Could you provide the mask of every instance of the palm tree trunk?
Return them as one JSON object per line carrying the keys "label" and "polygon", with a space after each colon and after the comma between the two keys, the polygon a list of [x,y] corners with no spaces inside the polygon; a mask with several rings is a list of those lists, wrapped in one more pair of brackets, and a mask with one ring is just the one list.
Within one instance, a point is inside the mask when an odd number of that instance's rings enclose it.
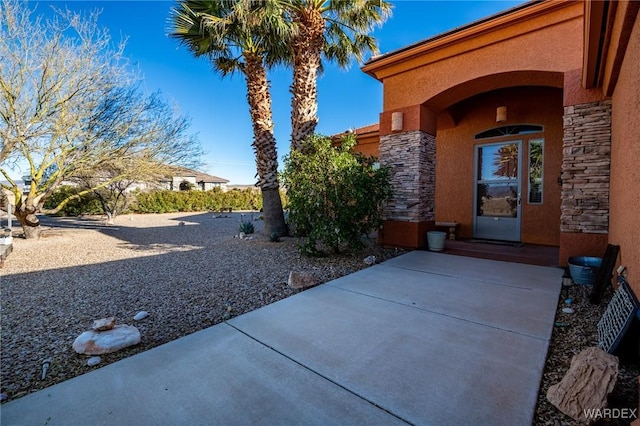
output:
{"label": "palm tree trunk", "polygon": [[265,223],[264,232],[269,236],[276,233],[280,236],[288,235],[280,198],[278,176],[277,177],[278,162],[275,138],[273,132],[271,101],[266,71],[259,56],[249,52],[244,52],[245,64],[244,70],[247,84],[247,94],[254,134],[253,146],[256,158],[256,164],[258,175],[258,186],[261,190],[263,199],[263,210]]}
{"label": "palm tree trunk", "polygon": [[293,20],[298,23],[298,32],[292,41],[293,59],[293,80],[291,88],[292,94],[292,124],[291,147],[296,150],[300,150],[305,139],[314,134],[318,121],[317,112],[318,108],[317,95],[317,76],[321,61],[321,55],[324,39],[324,19],[319,11],[312,8],[297,11]]}

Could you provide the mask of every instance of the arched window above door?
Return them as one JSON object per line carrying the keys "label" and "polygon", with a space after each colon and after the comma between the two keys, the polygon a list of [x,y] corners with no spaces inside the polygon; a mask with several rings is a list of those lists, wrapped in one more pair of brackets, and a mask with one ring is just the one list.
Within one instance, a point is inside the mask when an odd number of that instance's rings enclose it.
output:
{"label": "arched window above door", "polygon": [[503,126],[483,131],[475,135],[475,140],[514,135],[521,135],[525,134],[538,133],[543,131],[543,126],[539,125],[525,124],[515,125]]}

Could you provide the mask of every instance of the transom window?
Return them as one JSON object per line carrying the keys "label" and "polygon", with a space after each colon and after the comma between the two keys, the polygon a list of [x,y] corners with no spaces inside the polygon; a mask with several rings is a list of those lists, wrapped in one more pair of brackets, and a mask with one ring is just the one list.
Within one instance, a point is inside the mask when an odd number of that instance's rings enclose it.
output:
{"label": "transom window", "polygon": [[504,126],[491,129],[481,132],[475,135],[475,140],[514,135],[521,135],[525,134],[538,133],[543,131],[543,126],[539,125],[521,124],[517,125]]}

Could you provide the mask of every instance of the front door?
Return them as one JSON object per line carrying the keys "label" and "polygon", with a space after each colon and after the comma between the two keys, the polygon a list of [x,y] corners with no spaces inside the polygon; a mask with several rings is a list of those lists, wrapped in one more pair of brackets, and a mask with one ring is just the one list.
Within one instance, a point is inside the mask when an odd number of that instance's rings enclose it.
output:
{"label": "front door", "polygon": [[513,241],[521,241],[521,141],[476,145],[475,159],[476,169],[475,173],[474,220],[474,238]]}

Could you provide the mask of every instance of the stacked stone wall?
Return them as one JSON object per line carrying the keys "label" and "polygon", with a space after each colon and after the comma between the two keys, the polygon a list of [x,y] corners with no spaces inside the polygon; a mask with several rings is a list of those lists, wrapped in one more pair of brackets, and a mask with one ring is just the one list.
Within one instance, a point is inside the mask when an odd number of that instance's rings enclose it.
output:
{"label": "stacked stone wall", "polygon": [[561,232],[570,232],[604,234],[608,233],[609,213],[609,198],[611,138],[611,101],[601,101],[591,103],[564,107],[564,117],[562,185]]}
{"label": "stacked stone wall", "polygon": [[419,130],[408,132],[386,135],[380,138],[380,165],[392,167],[392,183],[394,190],[394,197],[387,205],[385,209],[385,219],[392,220],[416,222],[430,220],[434,220],[435,210],[435,163],[436,159],[435,142],[435,136]]}

